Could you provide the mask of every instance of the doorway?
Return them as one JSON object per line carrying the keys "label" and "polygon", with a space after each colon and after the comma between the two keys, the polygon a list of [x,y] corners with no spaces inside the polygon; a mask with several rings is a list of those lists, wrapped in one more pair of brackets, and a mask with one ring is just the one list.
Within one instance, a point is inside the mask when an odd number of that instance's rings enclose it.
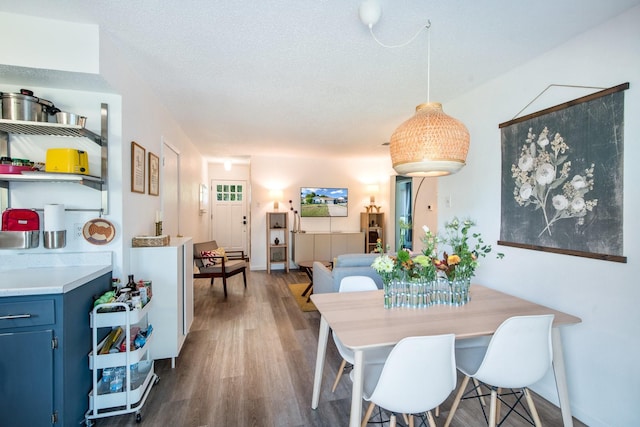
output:
{"label": "doorway", "polygon": [[211,240],[215,240],[219,246],[229,250],[242,250],[246,254],[248,253],[247,242],[247,185],[246,181],[240,180],[211,180],[212,195],[211,200],[212,223],[211,232]]}
{"label": "doorway", "polygon": [[179,171],[180,157],[179,151],[168,143],[163,140],[162,169],[161,194],[162,192],[162,233],[171,236],[179,236],[180,212],[180,197],[179,193],[180,183],[180,175]]}
{"label": "doorway", "polygon": [[399,249],[404,248],[411,250],[413,249],[413,229],[412,224],[413,220],[412,213],[413,200],[412,195],[412,187],[413,181],[411,177],[399,176],[395,176],[395,234],[396,238],[395,247]]}

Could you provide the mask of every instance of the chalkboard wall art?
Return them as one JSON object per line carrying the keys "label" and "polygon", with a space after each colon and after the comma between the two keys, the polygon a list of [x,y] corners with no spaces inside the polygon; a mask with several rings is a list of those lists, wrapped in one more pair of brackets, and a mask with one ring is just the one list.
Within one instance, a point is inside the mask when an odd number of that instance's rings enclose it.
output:
{"label": "chalkboard wall art", "polygon": [[501,198],[501,229],[498,244],[517,247],[620,262],[626,262],[623,252],[623,150],[624,92],[630,85],[626,83],[560,105],[500,124],[502,153]]}

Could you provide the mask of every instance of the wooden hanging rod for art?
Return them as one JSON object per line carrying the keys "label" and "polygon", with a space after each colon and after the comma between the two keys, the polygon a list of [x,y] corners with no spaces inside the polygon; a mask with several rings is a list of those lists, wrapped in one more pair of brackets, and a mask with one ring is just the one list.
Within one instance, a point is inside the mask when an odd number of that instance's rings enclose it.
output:
{"label": "wooden hanging rod for art", "polygon": [[[570,107],[576,105],[618,92],[626,90],[630,87],[628,82],[590,94],[546,109],[538,111],[522,117],[515,118],[509,121],[499,124],[499,128],[502,128],[534,118]],[[580,86],[554,85],[550,85],[539,95],[534,100],[538,98],[543,93],[548,89],[553,86],[579,87],[582,88],[590,88],[592,87]],[[530,103],[524,108],[526,108],[532,103]]]}

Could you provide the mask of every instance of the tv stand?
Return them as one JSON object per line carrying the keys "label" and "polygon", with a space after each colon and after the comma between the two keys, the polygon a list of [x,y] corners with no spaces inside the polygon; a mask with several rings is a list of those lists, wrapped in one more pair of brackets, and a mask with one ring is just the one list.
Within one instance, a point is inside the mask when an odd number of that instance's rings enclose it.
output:
{"label": "tv stand", "polygon": [[292,232],[292,254],[294,262],[314,260],[322,260],[329,261],[342,254],[353,253],[364,253],[365,245],[364,232]]}

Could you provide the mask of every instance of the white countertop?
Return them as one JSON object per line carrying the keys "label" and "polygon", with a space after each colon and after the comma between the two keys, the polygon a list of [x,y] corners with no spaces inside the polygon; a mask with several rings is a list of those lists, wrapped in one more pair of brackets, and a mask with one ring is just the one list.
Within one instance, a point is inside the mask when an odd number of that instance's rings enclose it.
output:
{"label": "white countertop", "polygon": [[0,258],[0,297],[7,297],[33,295],[60,294],[68,292],[112,270],[112,252],[95,252],[89,253],[28,254],[5,255]]}
{"label": "white countertop", "polygon": [[47,267],[41,267],[25,269],[5,270],[0,270],[0,297],[7,297],[33,295],[60,294],[68,292],[112,270],[111,265],[100,266],[92,265],[87,266]]}

